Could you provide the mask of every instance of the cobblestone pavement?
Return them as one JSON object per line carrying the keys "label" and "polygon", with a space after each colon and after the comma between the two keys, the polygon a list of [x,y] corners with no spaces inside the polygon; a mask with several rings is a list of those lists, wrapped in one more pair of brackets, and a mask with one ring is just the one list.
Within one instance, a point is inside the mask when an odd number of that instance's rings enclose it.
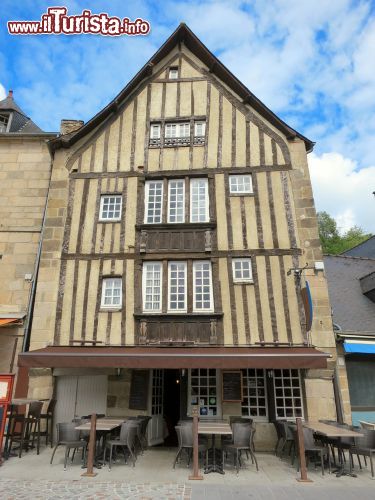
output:
{"label": "cobblestone pavement", "polygon": [[183,484],[163,484],[155,483],[151,484],[129,485],[128,483],[116,482],[89,482],[88,480],[68,481],[23,481],[0,479],[0,500],[17,500],[30,499],[34,500],[77,499],[91,500],[92,499],[119,499],[124,500],[128,499],[143,500],[190,500],[191,496],[191,488]]}

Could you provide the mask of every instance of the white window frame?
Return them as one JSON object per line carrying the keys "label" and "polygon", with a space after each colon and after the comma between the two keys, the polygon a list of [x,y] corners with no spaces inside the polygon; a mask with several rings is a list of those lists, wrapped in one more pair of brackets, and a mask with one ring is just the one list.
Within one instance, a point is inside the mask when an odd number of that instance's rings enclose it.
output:
{"label": "white window frame", "polygon": [[8,132],[10,124],[10,115],[7,113],[0,113],[0,125],[2,122],[2,128],[5,128],[2,131],[0,127],[0,133],[4,133]]}
{"label": "white window frame", "polygon": [[160,139],[161,131],[161,125],[158,123],[152,123],[150,127],[150,139]]}
{"label": "white window frame", "polygon": [[[213,417],[217,418],[222,416],[222,405],[221,382],[221,369],[214,369],[216,372],[216,405],[212,404],[202,405],[203,406],[216,406],[217,410],[217,414]],[[188,384],[188,408],[187,413],[190,417],[191,413],[192,404],[194,404],[193,400],[192,391],[192,371],[195,369],[189,369]],[[203,384],[200,384],[201,377],[205,377],[200,374],[202,369],[197,369],[199,374],[197,377],[199,378],[199,383],[198,387],[204,387]],[[210,418],[214,418],[209,415],[200,415],[200,419]],[[198,398],[198,406],[200,406],[199,401],[200,399],[206,397],[200,394],[196,397]],[[210,378],[209,374],[207,378]],[[209,387],[209,385],[206,386]]]}
{"label": "white window frame", "polygon": [[[213,288],[212,277],[212,266],[211,261],[207,260],[201,260],[199,261],[194,261],[193,264],[193,312],[213,312],[214,310]],[[210,292],[209,290],[210,298],[210,308],[196,308],[196,296],[197,295],[196,290],[197,286],[196,285],[196,278],[197,280],[196,274],[198,265],[202,264],[209,264],[209,282]]]}
{"label": "white window frame", "polygon": [[[248,368],[242,369],[243,385],[243,400],[241,403],[241,412],[242,416],[251,418],[255,421],[264,422],[268,422],[268,400],[267,387],[266,370],[257,368]],[[255,379],[255,386],[251,387],[249,385],[249,379]],[[265,409],[265,415],[259,415],[259,411],[260,407]],[[264,389],[264,396],[259,396],[258,389]],[[251,408],[255,408],[258,414],[256,415],[250,413]],[[261,398],[265,400],[265,404],[259,406],[259,399]],[[250,405],[250,399],[256,399],[256,405]],[[250,395],[250,390],[255,389],[257,395]],[[263,385],[258,385],[258,381],[262,378],[263,380]],[[249,370],[254,370],[254,375],[249,375]],[[263,372],[263,377],[258,374],[259,370]],[[243,411],[243,408],[247,410],[246,415]],[[248,404],[244,404],[247,398]]]}
{"label": "white window frame", "polygon": [[[145,205],[144,224],[158,224],[162,223],[163,211],[163,189],[164,189],[162,180],[154,180],[150,181],[146,181],[145,186]],[[160,217],[156,218],[155,213],[155,199],[154,201],[152,221],[148,221],[148,210],[149,206],[150,188],[151,184],[157,184],[161,185],[160,205]]]}
{"label": "white window frame", "polygon": [[[183,179],[171,179],[168,183],[168,218],[167,216],[168,223],[184,223],[185,221],[185,180]],[[182,220],[172,221],[171,218],[171,189],[174,183],[182,183]],[[177,205],[178,201],[177,198],[177,194],[176,196],[176,201],[175,199],[176,206],[174,210],[176,211],[175,216],[177,219]]]}
{"label": "white window frame", "polygon": [[[301,369],[274,369],[273,372],[273,390],[274,394],[275,414],[276,420],[290,420],[295,421],[295,418],[298,417],[304,418],[303,391],[301,373]],[[298,391],[299,389],[299,395],[294,397],[294,393],[290,396],[285,396],[285,389],[297,389],[297,387],[293,387],[291,382],[291,386],[284,385],[284,372],[288,370],[290,375],[294,370],[298,372],[298,377],[289,375],[290,380],[299,380]],[[283,389],[283,396],[284,404],[282,407],[278,405],[277,400],[282,396],[276,396],[276,389]],[[282,382],[283,382],[281,386],[276,386],[276,378],[280,378],[276,376],[277,371],[282,371]],[[285,399],[292,399],[292,406],[285,406]],[[286,408],[291,408],[293,412],[293,415],[289,416],[286,415]],[[284,409],[283,415],[278,415],[278,411],[279,407]],[[295,399],[300,399],[300,405],[295,405]],[[296,408],[301,409],[301,414],[296,413]],[[288,377],[285,377],[286,380]]]}
{"label": "white window frame", "polygon": [[[173,122],[169,123],[165,123],[165,139],[190,138],[190,122]],[[188,128],[188,132],[187,136],[186,134],[182,135],[181,132],[183,130],[185,131],[186,126]],[[170,133],[170,131],[174,131],[174,133]]]}
{"label": "white window frame", "polygon": [[[230,194],[253,194],[253,191],[252,178],[251,174],[242,174],[238,175],[229,175],[229,186]],[[245,187],[245,178],[249,178],[249,187],[247,190]],[[234,189],[235,186],[238,189]]]}
{"label": "white window frame", "polygon": [[[122,278],[117,276],[109,277],[103,278],[102,283],[101,306],[101,308],[110,309],[118,309],[122,307]],[[111,304],[105,304],[106,294],[106,290],[112,290],[111,299]],[[113,303],[113,298],[116,296],[112,293],[115,289],[120,291],[119,295],[115,294],[120,298],[118,305]],[[109,283],[114,285],[112,287],[108,287]],[[120,286],[114,287],[115,283]]]}
{"label": "white window frame", "polygon": [[[233,283],[253,283],[252,265],[252,261],[251,258],[245,257],[243,258],[233,258],[232,261],[232,269]],[[249,271],[250,277],[246,278],[242,276],[240,278],[236,277],[236,264],[239,263],[241,264],[241,274],[242,274],[244,270],[242,264],[246,262],[249,262]]]}
{"label": "white window frame", "polygon": [[[122,212],[122,195],[118,194],[103,194],[102,196],[101,194],[100,205],[100,210],[99,221],[119,221],[121,220]],[[104,217],[103,208],[104,210],[104,203],[106,198],[115,198],[120,200],[119,203],[119,216],[110,218],[111,217]],[[115,205],[116,207],[116,202]]]}
{"label": "white window frame", "polygon": [[178,79],[178,67],[170,67],[169,70],[168,75],[170,80]]}
{"label": "white window frame", "polygon": [[[158,313],[162,312],[163,286],[163,265],[161,261],[148,261],[143,263],[142,274],[142,294],[143,312],[151,314],[154,313]],[[155,308],[147,309],[146,304],[147,268],[149,265],[159,266],[160,275],[159,296],[159,308]],[[154,280],[154,272],[153,270],[152,296],[151,303],[154,304],[155,287]]]}
{"label": "white window frame", "polygon": [[[206,132],[206,121],[196,121],[194,124],[194,136],[197,137],[204,137]],[[202,132],[204,133],[199,134],[197,133],[197,129],[200,124],[202,127]]]}
{"label": "white window frame", "polygon": [[[209,222],[209,202],[208,183],[208,179],[206,178],[194,178],[190,180],[190,222],[194,223],[195,222]],[[202,181],[204,181],[204,185],[205,193],[204,192],[205,200],[205,216],[204,220],[199,220],[200,216],[199,215],[199,206],[201,202],[202,201],[198,200],[198,220],[193,220],[193,196],[194,184],[195,184]],[[198,193],[199,197],[200,193]]]}
{"label": "white window frame", "polygon": [[[187,311],[187,261],[169,261],[168,264],[168,313],[186,313]],[[172,269],[171,269],[173,265],[182,265],[184,270],[184,308],[176,309],[171,307],[171,277]],[[177,283],[177,287],[179,286]],[[178,304],[178,299],[177,302]]]}

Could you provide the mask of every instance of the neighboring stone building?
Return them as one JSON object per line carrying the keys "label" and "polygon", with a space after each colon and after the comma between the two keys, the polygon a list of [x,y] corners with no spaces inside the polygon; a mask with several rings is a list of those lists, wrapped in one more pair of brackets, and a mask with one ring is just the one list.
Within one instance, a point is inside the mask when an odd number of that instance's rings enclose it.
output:
{"label": "neighboring stone building", "polygon": [[18,106],[13,97],[13,92],[9,91],[8,96],[0,102],[0,307],[0,372],[7,373],[16,371],[17,354],[25,343],[24,333],[28,323],[27,315],[35,274],[38,250],[41,233],[42,224],[51,172],[51,159],[47,144],[48,140],[54,138],[56,134],[43,132]]}
{"label": "neighboring stone building", "polygon": [[375,261],[374,246],[375,238],[371,237],[361,244],[339,256],[324,256],[326,270],[339,356],[339,366],[346,368],[349,387],[349,394],[343,393],[343,398],[350,396],[351,408],[353,423],[358,424],[359,420],[366,420],[371,422],[375,421],[375,387],[374,383],[375,375]]}
{"label": "neighboring stone building", "polygon": [[[311,419],[336,418],[333,377],[337,357],[326,280],[318,264],[322,257],[306,154],[313,149],[313,143],[285,124],[265,106],[182,24],[117,97],[85,125],[50,142],[54,157],[51,185],[30,346],[31,352],[20,355],[19,365],[32,368],[29,396],[48,397],[56,390],[58,422],[93,411],[115,415],[146,412],[153,415],[148,435],[151,445],[163,441],[163,414],[172,422],[189,414],[192,404],[199,404],[201,417],[242,415],[256,420],[258,448],[270,449],[274,438],[273,419],[303,416]],[[309,281],[315,312],[311,332],[307,332],[299,281],[300,276]],[[239,397],[235,378],[232,396],[223,393],[223,373],[239,369],[244,384]]]}

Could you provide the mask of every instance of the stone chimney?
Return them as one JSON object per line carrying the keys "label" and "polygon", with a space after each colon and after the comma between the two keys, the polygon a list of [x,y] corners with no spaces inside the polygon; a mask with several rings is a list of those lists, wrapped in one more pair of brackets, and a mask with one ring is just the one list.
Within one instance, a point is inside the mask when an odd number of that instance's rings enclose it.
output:
{"label": "stone chimney", "polygon": [[61,135],[64,135],[75,131],[82,127],[84,125],[84,121],[80,120],[76,120],[62,119],[61,122],[60,127],[60,131]]}
{"label": "stone chimney", "polygon": [[8,93],[8,98],[14,99],[13,98],[13,90],[9,90]]}

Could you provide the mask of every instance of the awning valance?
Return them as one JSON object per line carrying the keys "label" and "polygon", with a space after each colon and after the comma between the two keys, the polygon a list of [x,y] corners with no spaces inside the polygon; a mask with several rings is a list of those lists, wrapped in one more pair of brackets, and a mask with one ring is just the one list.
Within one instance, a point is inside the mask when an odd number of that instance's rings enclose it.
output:
{"label": "awning valance", "polygon": [[81,347],[51,346],[43,349],[21,353],[18,358],[18,366],[23,367],[38,367],[61,368],[73,367],[100,368],[163,368],[167,369],[190,368],[219,368],[223,369],[258,368],[327,368],[327,359],[331,355],[310,347],[148,347]]}
{"label": "awning valance", "polygon": [[344,351],[349,354],[351,353],[354,354],[375,354],[375,342],[353,341],[344,341]]}

